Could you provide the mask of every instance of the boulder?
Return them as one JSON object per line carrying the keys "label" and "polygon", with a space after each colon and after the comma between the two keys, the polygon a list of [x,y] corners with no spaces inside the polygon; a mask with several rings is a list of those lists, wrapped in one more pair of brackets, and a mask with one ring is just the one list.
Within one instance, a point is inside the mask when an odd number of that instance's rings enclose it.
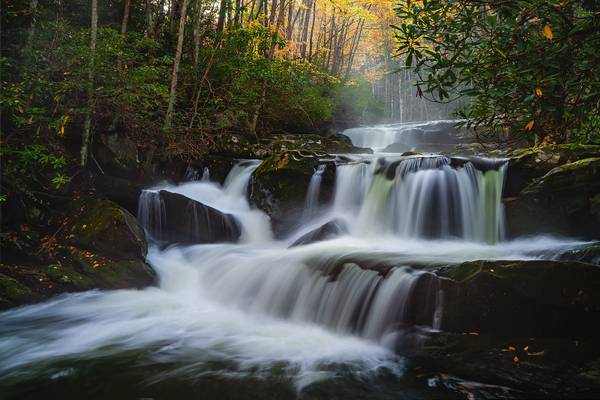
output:
{"label": "boulder", "polygon": [[24,227],[21,231],[3,235],[1,243],[3,258],[0,264],[0,309],[43,300],[57,294],[95,289],[141,288],[152,284],[155,277],[153,271],[145,262],[147,247],[144,232],[133,215],[111,201],[85,197],[72,202],[58,229],[53,228],[54,233],[43,236],[33,229]]}
{"label": "boulder", "polygon": [[444,278],[441,283],[444,294],[444,308],[441,329],[450,332],[474,332],[501,335],[576,338],[597,337],[600,333],[600,268],[589,264],[577,262],[533,260],[535,261],[481,261],[467,262],[443,269],[438,274]]}
{"label": "boulder", "polygon": [[[276,235],[282,233],[286,226],[290,226],[294,222],[301,217],[306,195],[311,178],[319,164],[321,164],[320,155],[316,153],[292,150],[274,154],[263,161],[255,171],[253,175],[249,186],[250,198],[253,204],[268,214],[271,218]],[[335,179],[335,167],[333,162],[328,162],[327,167],[322,176],[320,195],[321,202],[326,202],[331,198]]]}
{"label": "boulder", "polygon": [[545,144],[540,146],[517,150],[508,155],[509,159],[506,176],[506,180],[504,188],[504,197],[515,197],[536,179],[540,178],[553,169],[561,165],[574,162],[583,159],[596,157],[600,157],[600,145],[567,144],[557,145],[549,144]]}
{"label": "boulder", "polygon": [[516,199],[505,203],[507,226],[509,237],[529,234],[544,233],[573,236],[583,238],[600,238],[600,157],[593,157],[562,165],[553,169],[541,178],[535,181],[524,189]]}
{"label": "boulder", "polygon": [[596,265],[600,265],[600,242],[596,242],[589,245],[582,246],[578,248],[566,251],[559,256],[559,260],[570,261],[578,261],[592,264]]}
{"label": "boulder", "polygon": [[290,247],[304,245],[320,241],[327,240],[345,233],[348,231],[346,225],[343,221],[339,220],[332,220],[309,232],[303,235],[295,241]]}
{"label": "boulder", "polygon": [[162,190],[157,192],[145,191],[141,201],[146,202],[140,208],[140,220],[152,237],[162,242],[188,244],[203,243],[234,242],[240,237],[241,233],[240,225],[232,215],[223,213],[211,207],[179,194]]}

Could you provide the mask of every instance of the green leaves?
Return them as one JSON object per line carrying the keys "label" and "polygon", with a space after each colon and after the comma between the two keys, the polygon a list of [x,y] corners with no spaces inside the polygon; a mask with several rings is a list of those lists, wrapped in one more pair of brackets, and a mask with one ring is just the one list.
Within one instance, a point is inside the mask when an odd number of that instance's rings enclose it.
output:
{"label": "green leaves", "polygon": [[599,113],[600,99],[600,52],[596,51],[600,39],[600,32],[597,28],[597,15],[587,9],[582,0],[567,3],[556,0],[522,0],[483,7],[481,3],[464,0],[442,0],[433,2],[426,1],[420,6],[413,2],[404,2],[396,9],[401,22],[393,27],[397,41],[397,57],[403,58],[405,65],[416,71],[421,78],[417,85],[438,101],[448,101],[460,96],[469,97],[462,115],[470,119],[468,123],[484,135],[492,136],[500,132],[524,132],[523,127],[528,126],[534,115],[537,122],[527,130],[540,136],[553,135],[555,141],[565,137],[568,131],[577,132],[590,121],[590,115]]}

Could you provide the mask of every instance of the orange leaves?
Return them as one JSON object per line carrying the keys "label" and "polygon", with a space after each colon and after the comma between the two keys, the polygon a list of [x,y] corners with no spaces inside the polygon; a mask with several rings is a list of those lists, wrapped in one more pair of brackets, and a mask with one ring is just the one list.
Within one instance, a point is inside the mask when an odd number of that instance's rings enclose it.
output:
{"label": "orange leaves", "polygon": [[543,29],[543,35],[547,38],[545,39],[552,40],[553,38],[553,32],[549,25],[545,25]]}
{"label": "orange leaves", "polygon": [[516,364],[518,364],[520,361],[518,357],[518,356],[515,355],[513,359],[513,362]]}
{"label": "orange leaves", "polygon": [[533,128],[535,123],[534,120],[529,121],[525,126],[524,129],[527,131],[531,131]]}
{"label": "orange leaves", "polygon": [[535,90],[535,95],[538,97],[542,97],[543,93],[542,89],[539,87],[538,86]]}

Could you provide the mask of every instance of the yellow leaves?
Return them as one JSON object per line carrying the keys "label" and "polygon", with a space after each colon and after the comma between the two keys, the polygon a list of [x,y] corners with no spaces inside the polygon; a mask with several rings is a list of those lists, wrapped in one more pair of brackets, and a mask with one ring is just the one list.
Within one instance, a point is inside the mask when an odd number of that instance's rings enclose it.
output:
{"label": "yellow leaves", "polygon": [[534,120],[532,120],[530,121],[526,124],[524,129],[527,131],[531,131],[533,129],[534,125]]}
{"label": "yellow leaves", "polygon": [[535,90],[535,93],[537,97],[542,97],[543,93],[541,88],[539,87],[538,86]]}
{"label": "yellow leaves", "polygon": [[63,124],[61,127],[60,125],[59,131],[60,135],[64,135],[65,130],[65,126]]}
{"label": "yellow leaves", "polygon": [[553,38],[553,34],[552,30],[549,25],[545,25],[543,29],[543,34],[548,40],[552,40]]}

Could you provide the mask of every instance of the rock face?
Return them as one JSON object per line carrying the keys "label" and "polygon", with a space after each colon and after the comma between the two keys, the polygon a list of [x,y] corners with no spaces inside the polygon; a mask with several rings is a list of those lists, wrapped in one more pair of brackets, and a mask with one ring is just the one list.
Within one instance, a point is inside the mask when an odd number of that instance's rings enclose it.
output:
{"label": "rock face", "polygon": [[517,199],[506,203],[507,228],[510,237],[527,234],[544,233],[573,236],[583,238],[600,238],[600,157],[592,157],[565,164],[555,168],[522,190]]}
{"label": "rock face", "polygon": [[240,226],[232,215],[223,213],[213,208],[182,195],[166,191],[144,192],[142,199],[144,204],[140,206],[140,220],[153,238],[163,242],[188,244],[203,243],[232,242],[237,240],[241,234]]}
{"label": "rock face", "polygon": [[[296,151],[285,151],[273,155],[264,160],[254,172],[249,188],[251,201],[260,209],[264,211],[271,217],[275,233],[281,233],[284,226],[289,226],[301,216],[302,209],[309,184],[313,174],[320,163],[320,155],[316,153]],[[323,203],[331,198],[335,175],[334,163],[330,162],[322,175],[320,197]]]}
{"label": "rock face", "polygon": [[296,240],[290,247],[293,247],[308,244],[333,238],[348,231],[346,225],[340,220],[334,220],[324,224],[318,228],[315,229],[305,234]]}
{"label": "rock face", "polygon": [[0,265],[0,309],[41,300],[60,293],[95,289],[139,288],[151,285],[154,281],[154,273],[144,260],[147,250],[147,245],[144,233],[134,216],[111,201],[94,199],[89,197],[77,200],[72,203],[60,229],[53,235],[39,236],[34,230],[24,230],[18,235],[14,233],[2,237],[2,247],[3,259]]}
{"label": "rock face", "polygon": [[537,261],[479,261],[463,263],[441,271],[440,275],[446,278],[442,282],[444,294],[444,314],[442,320],[442,330],[452,332],[474,332],[500,335],[576,338],[596,337],[600,332],[600,267],[580,262]]}

